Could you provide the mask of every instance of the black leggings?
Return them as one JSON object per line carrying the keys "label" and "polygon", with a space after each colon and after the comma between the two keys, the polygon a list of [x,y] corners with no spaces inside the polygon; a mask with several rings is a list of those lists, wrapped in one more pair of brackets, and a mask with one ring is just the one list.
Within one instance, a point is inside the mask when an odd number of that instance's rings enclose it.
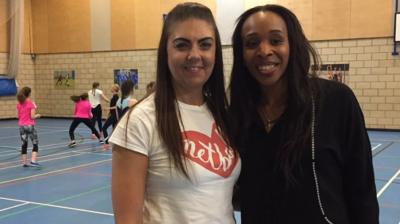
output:
{"label": "black leggings", "polygon": [[[100,132],[102,132],[102,108],[100,103],[99,105],[98,105],[94,108],[92,108],[92,114],[93,116],[91,120],[93,126],[94,128],[97,120],[99,131]],[[95,133],[93,132],[92,132],[93,134]]]}
{"label": "black leggings", "polygon": [[103,128],[103,132],[105,141],[108,145],[108,138],[107,140],[108,134],[107,130],[110,125],[112,125],[113,129],[114,130],[117,123],[117,121],[116,117],[111,115],[112,116],[109,116],[107,120],[105,122]]}
{"label": "black leggings", "polygon": [[74,132],[77,127],[81,122],[85,124],[86,126],[90,128],[93,134],[95,134],[98,139],[100,139],[100,136],[96,129],[94,127],[89,118],[74,118],[70,126],[69,131],[70,138],[72,141],[75,140]]}
{"label": "black leggings", "polygon": [[20,126],[19,130],[22,143],[21,150],[21,154],[27,154],[28,140],[28,138],[30,138],[32,142],[33,146],[32,152],[38,152],[38,136],[35,128],[34,125],[29,125],[27,126]]}

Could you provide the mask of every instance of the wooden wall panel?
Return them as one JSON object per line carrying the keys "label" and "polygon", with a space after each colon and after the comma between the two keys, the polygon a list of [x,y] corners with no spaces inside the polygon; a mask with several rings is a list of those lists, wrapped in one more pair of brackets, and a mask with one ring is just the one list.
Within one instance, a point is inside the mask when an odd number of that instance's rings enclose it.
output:
{"label": "wooden wall panel", "polygon": [[289,5],[289,9],[293,11],[299,20],[304,31],[308,39],[312,38],[313,20],[313,13],[312,15],[313,6],[312,1],[308,0],[291,0],[290,4]]}
{"label": "wooden wall panel", "polygon": [[[0,0],[0,52],[9,52],[9,46],[10,26],[10,21],[11,15],[9,11],[9,0]],[[24,53],[30,52],[31,41],[29,29],[30,29],[31,11],[32,13],[31,6],[31,0],[24,0],[24,29],[23,34],[24,36],[22,41],[23,45],[21,50]]]}
{"label": "wooden wall panel", "polygon": [[33,52],[33,43],[31,42],[32,38],[31,36],[32,34],[32,19],[31,12],[32,14],[31,4],[31,0],[25,0],[24,3],[25,8],[24,19],[24,33],[23,46],[22,50],[24,53],[28,53]]}
{"label": "wooden wall panel", "polygon": [[[84,0],[64,1],[56,0],[32,0],[32,8],[34,11],[33,22],[35,50],[39,53],[76,52],[85,52],[91,50],[90,33],[90,0]],[[38,37],[43,38],[43,40],[37,40]]]}
{"label": "wooden wall panel", "polygon": [[[393,22],[393,0],[383,0],[378,3],[374,0],[325,0],[321,1],[305,0],[244,0],[246,8],[268,3],[273,4],[281,4],[292,10],[299,19],[307,36],[311,40],[324,40],[392,36]],[[91,43],[90,0],[30,0],[32,4],[33,43],[35,52],[40,53],[73,52],[91,51]],[[162,14],[166,13],[177,4],[186,0],[160,0],[156,1],[134,0],[111,0],[111,40],[112,50],[155,49],[158,45],[162,24]],[[215,16],[216,10],[216,0],[199,0],[199,2],[211,8]],[[6,41],[2,37],[7,37],[3,31],[0,35],[0,51],[5,48]],[[6,0],[0,0],[0,6],[5,4]],[[0,18],[5,17],[2,12]],[[5,28],[0,26],[0,30]]]}
{"label": "wooden wall panel", "polygon": [[[134,45],[136,49],[158,48],[158,45],[162,27],[163,19],[162,15],[168,13],[174,6],[178,4],[187,1],[181,0],[169,0],[167,1],[161,0],[157,2],[152,1],[134,0],[134,20],[135,34]],[[215,0],[199,0],[196,1],[209,7],[215,15],[216,9],[216,4]]]}
{"label": "wooden wall panel", "polygon": [[[76,0],[72,1],[68,1],[67,7],[68,17],[69,22],[67,31],[68,33],[70,45],[70,51],[74,52],[87,51],[91,51],[91,29],[90,0]],[[60,30],[57,31],[60,32]]]}
{"label": "wooden wall panel", "polygon": [[134,11],[135,32],[136,30],[135,37],[136,35],[135,41],[135,45],[137,49],[155,48],[158,46],[159,38],[161,33],[162,19],[162,14],[160,8],[160,1],[148,1],[144,2],[143,0],[134,0],[135,4]]}
{"label": "wooden wall panel", "polygon": [[394,5],[392,0],[351,0],[351,15],[350,34],[350,38],[358,38],[379,37],[383,37],[392,36],[394,27],[393,23]]}
{"label": "wooden wall panel", "polygon": [[112,0],[111,3],[111,46],[112,50],[116,50],[135,49],[136,38],[135,25],[135,19],[134,21],[135,14],[135,10],[134,1],[130,0]]}
{"label": "wooden wall panel", "polygon": [[283,5],[282,2],[282,0],[244,0],[245,2],[245,8],[246,10],[252,8],[256,6],[268,4],[279,4]]}
{"label": "wooden wall panel", "polygon": [[312,29],[311,38],[315,40],[337,39],[348,38],[350,35],[350,6],[351,0],[331,0],[329,1],[313,1],[313,22]]}
{"label": "wooden wall panel", "polygon": [[9,34],[8,36],[9,30],[9,7],[8,0],[0,0],[0,52],[8,52],[9,50]]}
{"label": "wooden wall panel", "polygon": [[32,27],[33,47],[33,51],[36,53],[46,53],[50,52],[49,45],[49,34],[48,13],[47,0],[32,0],[31,4],[32,14]]}

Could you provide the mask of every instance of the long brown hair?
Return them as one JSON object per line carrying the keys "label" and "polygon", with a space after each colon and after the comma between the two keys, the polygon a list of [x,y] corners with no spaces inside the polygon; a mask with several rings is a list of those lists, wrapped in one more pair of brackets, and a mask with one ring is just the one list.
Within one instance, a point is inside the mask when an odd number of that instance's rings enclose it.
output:
{"label": "long brown hair", "polygon": [[[262,100],[261,87],[245,66],[243,56],[243,50],[242,29],[245,22],[250,16],[258,12],[272,12],[278,15],[284,20],[287,27],[290,50],[288,66],[284,74],[288,81],[288,101],[285,116],[288,121],[285,127],[287,137],[291,136],[289,140],[278,153],[278,168],[283,174],[288,183],[294,183],[293,168],[298,164],[301,159],[302,152],[305,144],[308,143],[310,136],[312,99],[317,87],[310,80],[310,76],[316,76],[316,70],[320,61],[318,55],[307,39],[297,18],[290,10],[278,5],[265,5],[255,7],[246,11],[238,18],[236,27],[233,34],[232,43],[234,56],[233,67],[231,75],[230,92],[231,105],[229,110],[232,117],[233,131],[236,144],[244,146],[246,139],[246,135],[251,125],[258,122],[257,109],[260,105]],[[311,67],[311,58],[315,66]],[[311,75],[308,73],[311,68]]]}
{"label": "long brown hair", "polygon": [[214,29],[216,46],[215,64],[211,75],[203,87],[203,92],[205,96],[206,103],[213,116],[221,134],[227,143],[230,143],[226,126],[227,122],[227,101],[225,93],[223,71],[222,48],[219,33],[214,18],[210,9],[205,6],[198,3],[182,3],[174,7],[169,13],[164,23],[158,49],[156,86],[155,91],[155,103],[157,127],[159,135],[168,150],[169,155],[174,165],[188,178],[188,175],[184,157],[183,138],[181,134],[179,108],[177,111],[176,103],[177,101],[171,78],[172,76],[168,65],[167,42],[170,35],[176,24],[191,19],[199,19],[207,22],[212,25]]}
{"label": "long brown hair", "polygon": [[69,98],[76,103],[82,100],[84,100],[88,99],[88,94],[89,93],[85,92],[80,95],[73,95]]}
{"label": "long brown hair", "polygon": [[22,88],[21,88],[19,92],[17,94],[17,98],[18,102],[22,104],[23,103],[25,102],[26,98],[28,98],[30,96],[31,92],[31,88],[29,87],[24,87]]}

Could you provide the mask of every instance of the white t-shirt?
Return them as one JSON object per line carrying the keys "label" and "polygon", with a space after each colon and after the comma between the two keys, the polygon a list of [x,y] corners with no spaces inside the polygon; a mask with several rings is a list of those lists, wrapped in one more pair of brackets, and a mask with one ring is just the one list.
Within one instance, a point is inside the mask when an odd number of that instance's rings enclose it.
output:
{"label": "white t-shirt", "polygon": [[103,91],[98,89],[93,90],[89,90],[88,92],[89,100],[91,104],[92,108],[94,108],[101,103],[101,95],[103,95]]}
{"label": "white t-shirt", "polygon": [[156,128],[154,94],[135,107],[129,117],[127,138],[125,138],[125,129],[128,116],[124,116],[115,129],[109,141],[128,149],[145,155],[149,158],[144,207],[144,224],[235,224],[231,200],[233,187],[238,178],[241,167],[240,157],[231,149],[227,147],[215,128],[215,122],[206,105],[198,106],[189,105],[179,102],[178,105],[187,138],[184,136],[187,163],[190,180],[183,176],[170,161],[165,147],[161,142]]}

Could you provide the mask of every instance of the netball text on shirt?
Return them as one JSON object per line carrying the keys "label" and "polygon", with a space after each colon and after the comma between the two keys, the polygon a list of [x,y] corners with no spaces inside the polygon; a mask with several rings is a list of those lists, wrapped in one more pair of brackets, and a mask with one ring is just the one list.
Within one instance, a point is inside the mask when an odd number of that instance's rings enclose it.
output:
{"label": "netball text on shirt", "polygon": [[230,176],[235,167],[238,160],[238,157],[232,148],[228,147],[223,139],[218,132],[215,123],[212,125],[211,137],[199,132],[195,131],[186,131],[183,133],[184,143],[185,156],[192,161],[198,164],[212,172],[217,174],[225,178]]}

